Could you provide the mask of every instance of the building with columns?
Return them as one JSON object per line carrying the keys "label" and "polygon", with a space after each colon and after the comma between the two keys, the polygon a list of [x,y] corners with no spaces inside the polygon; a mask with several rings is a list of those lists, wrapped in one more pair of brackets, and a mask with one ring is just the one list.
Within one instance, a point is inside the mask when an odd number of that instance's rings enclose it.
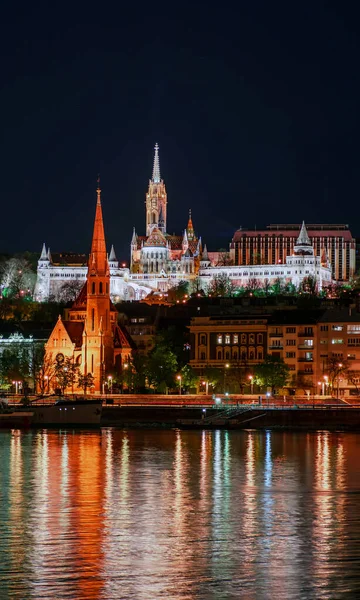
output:
{"label": "building with columns", "polygon": [[[241,266],[264,265],[285,263],[285,259],[293,253],[300,225],[280,224],[268,225],[265,230],[238,229],[234,235],[230,247],[230,256],[233,264]],[[320,258],[325,250],[327,254],[332,268],[332,278],[337,281],[348,281],[354,276],[356,269],[356,242],[351,233],[348,225],[336,224],[307,224],[307,230],[316,256]]]}
{"label": "building with columns", "polygon": [[45,346],[45,360],[61,362],[67,357],[71,358],[84,375],[91,373],[94,377],[94,392],[101,392],[107,376],[115,371],[120,371],[122,364],[128,362],[132,347],[131,341],[125,331],[117,324],[117,312],[110,299],[110,270],[109,261],[106,250],[100,193],[100,187],[98,184],[96,209],[91,251],[88,261],[86,280],[75,302],[65,313],[64,320],[60,316]]}

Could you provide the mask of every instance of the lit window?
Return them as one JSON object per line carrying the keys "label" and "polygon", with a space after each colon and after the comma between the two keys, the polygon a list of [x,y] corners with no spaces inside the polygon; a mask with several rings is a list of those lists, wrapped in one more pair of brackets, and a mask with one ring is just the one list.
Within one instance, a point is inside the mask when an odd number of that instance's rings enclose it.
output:
{"label": "lit window", "polygon": [[218,344],[222,344],[223,342],[223,337],[222,335],[218,335],[217,338],[217,342]]}
{"label": "lit window", "polygon": [[234,344],[238,344],[238,334],[234,334],[233,337],[233,342]]}
{"label": "lit window", "polygon": [[331,340],[331,343],[334,344],[343,344],[343,339],[341,339],[335,338]]}
{"label": "lit window", "polygon": [[225,336],[225,344],[230,344],[230,336],[231,335],[227,334]]}
{"label": "lit window", "polygon": [[304,345],[310,347],[314,346],[313,345],[313,340],[311,339],[305,339],[304,341]]}
{"label": "lit window", "polygon": [[343,330],[343,326],[341,325],[333,325],[332,328],[333,331],[341,331]]}
{"label": "lit window", "polygon": [[349,333],[356,334],[360,334],[360,325],[348,325],[347,328],[347,332]]}

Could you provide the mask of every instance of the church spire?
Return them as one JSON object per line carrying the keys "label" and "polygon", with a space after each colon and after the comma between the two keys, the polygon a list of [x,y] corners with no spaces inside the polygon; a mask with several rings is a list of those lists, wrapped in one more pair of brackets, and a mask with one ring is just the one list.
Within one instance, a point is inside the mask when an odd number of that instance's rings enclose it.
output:
{"label": "church spire", "polygon": [[303,220],[302,224],[299,236],[298,235],[297,244],[295,245],[302,246],[311,246],[311,242],[306,229],[305,223]]}
{"label": "church spire", "polygon": [[156,143],[154,149],[155,150],[153,167],[152,180],[153,183],[160,183],[161,179],[160,173],[159,152],[159,148],[158,143]]}
{"label": "church spire", "polygon": [[97,184],[97,199],[93,234],[91,252],[90,268],[99,274],[105,274],[107,267],[107,257],[105,239],[103,220],[102,212],[101,199],[100,179],[98,175]]}
{"label": "church spire", "polygon": [[112,244],[109,257],[109,261],[115,261],[117,260],[116,255],[113,244]]}
{"label": "church spire", "polygon": [[40,259],[41,260],[47,260],[48,258],[45,242],[44,241],[41,254]]}
{"label": "church spire", "polygon": [[187,232],[188,240],[191,241],[193,240],[195,236],[194,231],[192,220],[192,213],[190,208],[189,210],[189,216],[187,228]]}

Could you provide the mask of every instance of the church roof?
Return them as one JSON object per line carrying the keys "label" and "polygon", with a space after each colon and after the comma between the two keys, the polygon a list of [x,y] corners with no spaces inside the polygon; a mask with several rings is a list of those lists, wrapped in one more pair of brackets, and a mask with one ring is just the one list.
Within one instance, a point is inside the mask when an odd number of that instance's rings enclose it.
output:
{"label": "church roof", "polygon": [[86,308],[87,300],[87,282],[86,280],[72,306],[72,309],[82,309]]}
{"label": "church roof", "polygon": [[132,339],[128,333],[125,328],[122,327],[118,324],[116,324],[114,330],[114,348],[127,348],[130,350],[135,348],[135,345]]}
{"label": "church roof", "polygon": [[166,239],[162,232],[157,228],[154,228],[150,235],[146,240],[146,241],[143,246],[150,247],[166,247]]}
{"label": "church roof", "polygon": [[63,324],[72,342],[75,343],[76,348],[80,348],[82,345],[82,338],[84,327],[84,321],[63,321]]}

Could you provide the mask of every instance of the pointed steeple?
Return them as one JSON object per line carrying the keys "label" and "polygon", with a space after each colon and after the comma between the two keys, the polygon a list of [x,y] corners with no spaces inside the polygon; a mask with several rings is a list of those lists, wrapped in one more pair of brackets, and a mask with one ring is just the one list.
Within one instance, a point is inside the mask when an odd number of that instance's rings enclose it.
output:
{"label": "pointed steeple", "polygon": [[189,216],[187,228],[187,233],[189,241],[192,241],[194,238],[195,237],[194,230],[193,226],[192,219],[191,209],[189,209]]}
{"label": "pointed steeple", "polygon": [[208,255],[208,253],[206,244],[204,244],[204,248],[202,254],[202,260],[207,260],[205,261],[209,260]]}
{"label": "pointed steeple", "polygon": [[99,275],[107,273],[107,257],[105,239],[103,220],[102,212],[101,199],[100,179],[98,176],[97,185],[97,198],[95,218],[94,225],[92,242],[90,260],[90,265],[91,269],[96,271]]}
{"label": "pointed steeple", "polygon": [[51,251],[50,253],[50,248],[49,246],[47,254],[47,259],[50,261],[48,262],[52,262]]}
{"label": "pointed steeple", "polygon": [[153,167],[152,180],[155,183],[160,183],[161,179],[160,173],[159,152],[159,147],[157,143],[156,142],[154,149],[155,150]]}
{"label": "pointed steeple", "polygon": [[112,244],[111,249],[109,257],[109,261],[115,261],[117,260],[114,248],[114,247]]}
{"label": "pointed steeple", "polygon": [[41,260],[47,260],[48,258],[48,256],[45,243],[44,241],[41,254],[40,259]]}
{"label": "pointed steeple", "polygon": [[137,236],[135,231],[135,227],[133,227],[133,232],[131,241],[131,245],[136,246],[137,246]]}
{"label": "pointed steeple", "polygon": [[302,224],[299,236],[298,235],[297,244],[295,245],[307,246],[311,246],[311,242],[306,229],[305,223],[303,220]]}

